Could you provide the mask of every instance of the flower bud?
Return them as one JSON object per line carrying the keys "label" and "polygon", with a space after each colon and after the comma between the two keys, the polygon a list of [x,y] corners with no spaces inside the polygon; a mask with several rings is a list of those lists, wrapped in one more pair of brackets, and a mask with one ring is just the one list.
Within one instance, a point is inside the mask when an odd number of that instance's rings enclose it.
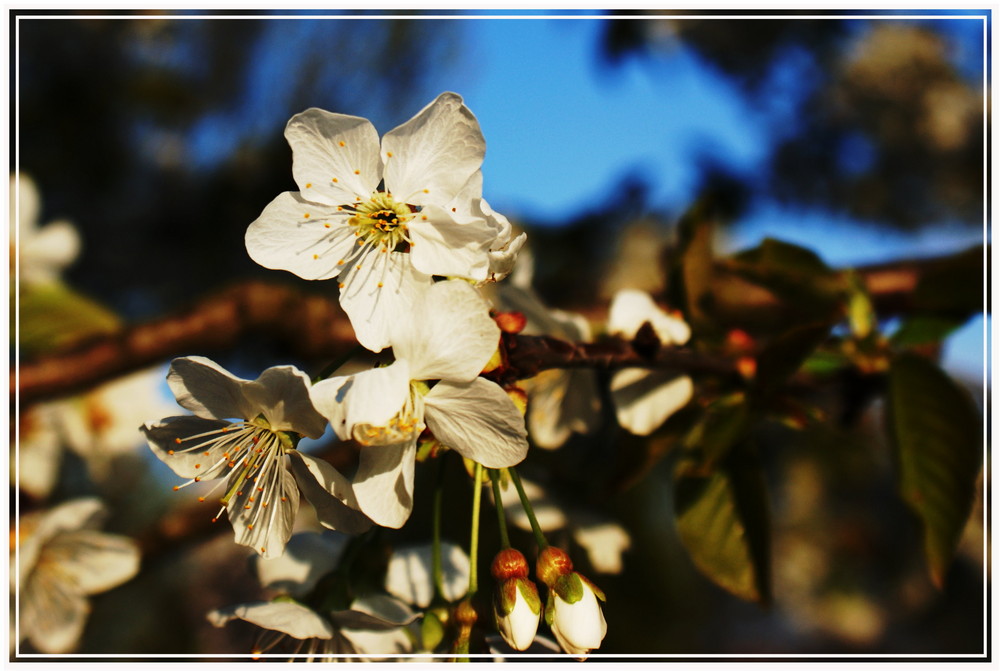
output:
{"label": "flower bud", "polygon": [[572,572],[573,565],[567,553],[560,549],[549,545],[540,552],[536,565],[536,576],[540,581],[551,589],[561,577]]}
{"label": "flower bud", "polygon": [[500,583],[494,595],[493,605],[494,621],[497,629],[507,644],[516,650],[526,650],[534,640],[541,614],[541,604],[535,584],[523,577],[512,577]]}
{"label": "flower bud", "polygon": [[590,651],[599,647],[607,631],[607,625],[598,601],[605,599],[603,593],[591,582],[576,572],[570,572],[559,579],[554,587],[550,589],[546,611],[546,620],[563,650],[570,654],[585,657]]}
{"label": "flower bud", "polygon": [[491,572],[494,578],[499,581],[503,581],[512,578],[527,578],[529,572],[527,560],[521,552],[512,548],[507,548],[500,551],[495,557],[491,566]]}

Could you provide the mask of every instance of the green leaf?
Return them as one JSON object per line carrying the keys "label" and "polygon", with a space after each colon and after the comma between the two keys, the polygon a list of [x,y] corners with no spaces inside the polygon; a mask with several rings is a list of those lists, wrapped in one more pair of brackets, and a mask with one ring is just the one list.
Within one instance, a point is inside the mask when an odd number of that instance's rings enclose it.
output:
{"label": "green leaf", "polygon": [[753,421],[743,393],[721,398],[713,403],[706,409],[703,419],[688,435],[685,442],[688,448],[695,449],[701,456],[700,469],[704,472],[711,470],[728,455],[733,446],[745,439]]}
{"label": "green leaf", "polygon": [[[113,312],[89,298],[60,283],[38,286],[22,286],[19,298],[19,344],[23,353],[30,355],[65,347],[89,337],[113,333],[121,327],[121,321]],[[11,322],[11,335],[13,339],[15,323]]]}
{"label": "green leaf", "polygon": [[818,348],[826,340],[831,328],[830,323],[816,323],[799,326],[787,331],[770,341],[758,357],[753,393],[756,399],[763,400],[772,394],[788,380]]}
{"label": "green leaf", "polygon": [[811,319],[825,318],[837,308],[846,288],[845,277],[832,270],[811,250],[767,237],[757,248],[742,252],[732,257],[730,268],[741,276],[772,291],[784,299],[800,314],[809,315]]}
{"label": "green leaf", "polygon": [[740,598],[767,604],[770,600],[770,580],[769,517],[766,493],[760,468],[748,458],[739,463],[728,462],[727,467],[706,476],[690,472],[685,462],[680,463],[675,474],[675,505],[677,529],[681,540],[696,567],[715,583]]}
{"label": "green leaf", "polygon": [[982,459],[981,424],[979,413],[968,393],[930,361],[913,353],[902,353],[893,360],[890,367],[887,406],[890,432],[898,464],[898,479],[900,495],[921,520],[924,530],[924,549],[931,577],[936,585],[942,586],[947,568],[953,557],[974,501],[976,480]]}
{"label": "green leaf", "polygon": [[914,315],[902,323],[891,339],[892,343],[898,347],[908,347],[940,343],[951,333],[965,323],[966,319],[946,316],[924,315]]}

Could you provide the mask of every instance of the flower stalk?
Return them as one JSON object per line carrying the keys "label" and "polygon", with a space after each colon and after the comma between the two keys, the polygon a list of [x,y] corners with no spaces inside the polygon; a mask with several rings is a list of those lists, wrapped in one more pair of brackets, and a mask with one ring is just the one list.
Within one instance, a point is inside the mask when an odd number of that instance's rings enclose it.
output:
{"label": "flower stalk", "polygon": [[499,534],[502,548],[507,549],[511,547],[508,534],[503,506],[501,502],[500,479],[500,474],[498,469],[489,469],[498,521]]}
{"label": "flower stalk", "polygon": [[526,494],[520,479],[516,471],[513,467],[508,467],[509,474],[517,492],[523,508],[529,520],[535,538],[540,550],[547,548],[548,544],[541,529],[529,500]]}

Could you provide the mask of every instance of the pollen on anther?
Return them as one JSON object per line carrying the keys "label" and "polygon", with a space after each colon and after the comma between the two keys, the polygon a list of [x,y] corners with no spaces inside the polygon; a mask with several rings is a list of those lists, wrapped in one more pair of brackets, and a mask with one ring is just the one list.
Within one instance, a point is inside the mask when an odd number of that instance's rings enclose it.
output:
{"label": "pollen on anther", "polygon": [[377,285],[378,288],[382,288],[383,287],[383,283],[381,282],[380,281]]}
{"label": "pollen on anther", "polygon": [[304,186],[307,188],[311,188],[312,187],[312,183],[308,183]]}
{"label": "pollen on anther", "polygon": [[346,143],[343,141],[339,141],[339,146],[342,147],[346,146]]}
{"label": "pollen on anther", "polygon": [[319,256],[318,254],[313,254],[313,259],[316,260],[320,257]]}
{"label": "pollen on anther", "polygon": [[386,152],[387,157],[393,157],[393,153],[391,152]]}
{"label": "pollen on anther", "polygon": [[176,485],[174,486],[173,487],[173,491],[178,491],[180,488],[181,487]]}
{"label": "pollen on anther", "polygon": [[201,467],[201,464],[196,464],[195,463],[194,468],[196,468],[196,469]]}
{"label": "pollen on anther", "polygon": [[252,530],[254,525],[250,524],[248,525],[248,529]]}
{"label": "pollen on anther", "polygon": [[357,243],[359,246],[364,245],[365,241],[366,240],[360,239],[359,240],[358,238]]}
{"label": "pollen on anther", "polygon": [[195,482],[200,482],[201,480],[202,479],[198,476],[197,475],[194,479]]}
{"label": "pollen on anther", "polygon": [[173,455],[175,454],[174,450],[169,450],[167,451],[168,455]]}
{"label": "pollen on anther", "polygon": [[337,183],[338,181],[338,180],[335,176],[333,179],[332,177],[332,182]]}
{"label": "pollen on anther", "polygon": [[174,441],[176,444],[180,444],[182,443],[182,439],[178,437],[179,438],[175,438]]}
{"label": "pollen on anther", "polygon": [[452,212],[456,212],[456,208],[454,207],[452,207],[451,210]]}
{"label": "pollen on anther", "polygon": [[204,502],[205,501],[205,497],[198,497],[198,501],[200,502]]}
{"label": "pollen on anther", "polygon": [[345,288],[345,284],[343,283],[339,283],[338,286],[338,288],[342,289]]}
{"label": "pollen on anther", "polygon": [[280,501],[285,502],[287,501],[287,497],[281,497]]}
{"label": "pollen on anther", "polygon": [[324,223],[324,227],[326,228],[330,228],[331,226],[331,224],[329,223]]}
{"label": "pollen on anther", "polygon": [[359,175],[360,173],[360,171],[358,170],[354,170],[354,174]]}
{"label": "pollen on anther", "polygon": [[344,265],[345,261],[342,259],[340,260],[338,260],[337,264],[338,266],[343,265]]}
{"label": "pollen on anther", "polygon": [[304,213],[303,216],[306,219],[310,218],[310,213]]}
{"label": "pollen on anther", "polygon": [[423,193],[429,193],[429,190],[427,189],[423,189]]}

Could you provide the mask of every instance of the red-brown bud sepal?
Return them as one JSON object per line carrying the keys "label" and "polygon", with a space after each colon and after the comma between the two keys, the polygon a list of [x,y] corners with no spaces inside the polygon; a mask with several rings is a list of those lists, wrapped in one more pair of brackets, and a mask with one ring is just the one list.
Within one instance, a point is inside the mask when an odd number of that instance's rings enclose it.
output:
{"label": "red-brown bud sepal", "polygon": [[536,576],[541,582],[553,590],[556,583],[561,577],[571,573],[573,568],[573,564],[567,553],[556,547],[548,546],[540,552],[536,565]]}
{"label": "red-brown bud sepal", "polygon": [[529,567],[526,559],[520,551],[512,548],[506,548],[497,553],[493,561],[491,567],[491,572],[494,578],[499,581],[503,581],[513,578],[527,578],[529,571]]}

